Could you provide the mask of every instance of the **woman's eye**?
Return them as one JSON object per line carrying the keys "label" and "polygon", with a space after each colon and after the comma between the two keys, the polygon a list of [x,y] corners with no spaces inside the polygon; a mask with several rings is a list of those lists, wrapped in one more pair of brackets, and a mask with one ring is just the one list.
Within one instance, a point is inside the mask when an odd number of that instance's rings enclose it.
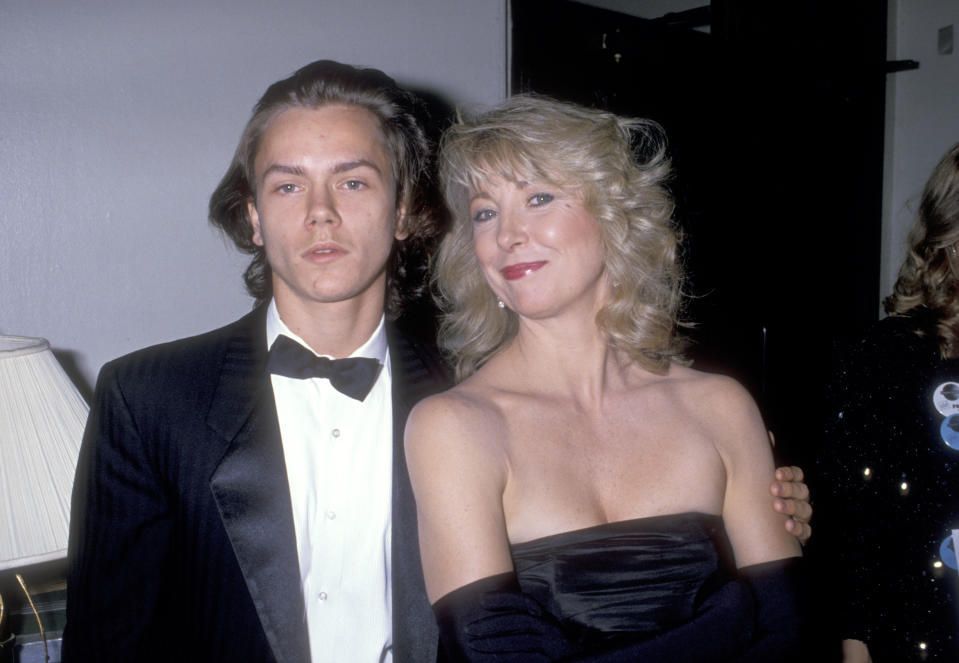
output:
{"label": "woman's eye", "polygon": [[545,205],[551,202],[554,198],[553,194],[545,193],[537,193],[530,197],[529,202],[530,206],[536,207]]}
{"label": "woman's eye", "polygon": [[475,222],[482,222],[487,221],[495,216],[495,212],[490,209],[481,209],[473,214],[472,219]]}
{"label": "woman's eye", "polygon": [[290,183],[286,183],[281,185],[276,189],[281,193],[292,193],[296,191],[296,186]]}

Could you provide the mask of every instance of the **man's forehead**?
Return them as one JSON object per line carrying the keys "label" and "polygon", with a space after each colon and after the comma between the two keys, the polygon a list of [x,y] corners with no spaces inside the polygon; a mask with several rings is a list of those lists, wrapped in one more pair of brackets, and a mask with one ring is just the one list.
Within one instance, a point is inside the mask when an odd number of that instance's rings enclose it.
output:
{"label": "man's forehead", "polygon": [[342,104],[331,104],[315,108],[294,107],[277,114],[265,128],[254,158],[255,168],[262,176],[269,172],[303,173],[306,161],[315,166],[321,164],[324,170],[343,172],[367,167],[387,176],[392,172],[391,154],[379,120],[372,112],[362,107]]}

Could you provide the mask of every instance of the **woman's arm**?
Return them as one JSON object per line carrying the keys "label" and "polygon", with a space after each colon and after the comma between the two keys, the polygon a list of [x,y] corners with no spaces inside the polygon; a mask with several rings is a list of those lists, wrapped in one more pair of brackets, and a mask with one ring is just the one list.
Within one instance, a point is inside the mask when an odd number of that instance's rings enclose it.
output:
{"label": "woman's arm", "polygon": [[707,407],[702,408],[703,426],[709,430],[726,472],[726,482],[722,516],[734,551],[737,568],[801,555],[799,542],[785,530],[786,517],[773,509],[774,498],[770,494],[768,482],[774,471],[772,452],[765,427],[758,409],[746,390],[732,379],[718,376],[707,376],[699,386],[700,396],[708,394]]}
{"label": "woman's arm", "polygon": [[409,471],[416,501],[420,547],[428,597],[431,603],[453,590],[483,578],[513,571],[502,501],[508,466],[505,453],[499,441],[503,439],[496,412],[467,398],[448,392],[423,401],[414,408],[407,422],[405,444]]}
{"label": "woman's arm", "polygon": [[511,559],[502,500],[508,469],[506,454],[498,442],[504,438],[498,413],[465,397],[447,393],[425,400],[416,406],[408,419],[405,441],[407,460],[417,507],[420,548],[428,597],[434,610],[440,633],[440,660],[448,662],[549,663],[574,650],[557,623],[531,598],[519,589]]}
{"label": "woman's arm", "polygon": [[767,483],[774,464],[761,417],[749,394],[734,381],[726,378],[710,377],[710,417],[716,448],[722,459],[726,473],[726,486],[723,507],[723,519],[741,575],[749,584],[757,604],[757,628],[754,644],[744,660],[787,660],[800,655],[802,568],[799,542],[783,528],[783,516],[772,510]]}

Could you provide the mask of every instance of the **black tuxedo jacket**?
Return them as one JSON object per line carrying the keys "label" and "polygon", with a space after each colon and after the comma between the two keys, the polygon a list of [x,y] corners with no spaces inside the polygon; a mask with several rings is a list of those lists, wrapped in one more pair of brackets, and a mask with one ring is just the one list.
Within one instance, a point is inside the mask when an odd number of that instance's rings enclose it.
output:
{"label": "black tuxedo jacket", "polygon": [[[308,663],[310,654],[286,470],[267,361],[265,306],[234,323],[203,335],[141,350],[106,364],[101,371],[80,454],[73,497],[69,560],[67,619],[63,645],[63,661],[276,661],[280,663]],[[446,386],[446,371],[431,345],[389,328],[388,332],[393,378],[394,448],[392,538],[394,657],[396,663],[435,661],[437,632],[424,590],[417,539],[415,508],[401,440],[408,411],[417,400]]]}

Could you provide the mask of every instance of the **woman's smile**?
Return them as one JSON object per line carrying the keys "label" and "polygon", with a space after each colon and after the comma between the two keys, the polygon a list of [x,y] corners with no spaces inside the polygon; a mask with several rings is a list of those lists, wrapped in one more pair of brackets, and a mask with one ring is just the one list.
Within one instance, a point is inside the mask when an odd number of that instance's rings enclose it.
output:
{"label": "woman's smile", "polygon": [[526,276],[538,270],[548,262],[546,260],[539,261],[518,263],[501,268],[500,273],[508,280],[517,280]]}

